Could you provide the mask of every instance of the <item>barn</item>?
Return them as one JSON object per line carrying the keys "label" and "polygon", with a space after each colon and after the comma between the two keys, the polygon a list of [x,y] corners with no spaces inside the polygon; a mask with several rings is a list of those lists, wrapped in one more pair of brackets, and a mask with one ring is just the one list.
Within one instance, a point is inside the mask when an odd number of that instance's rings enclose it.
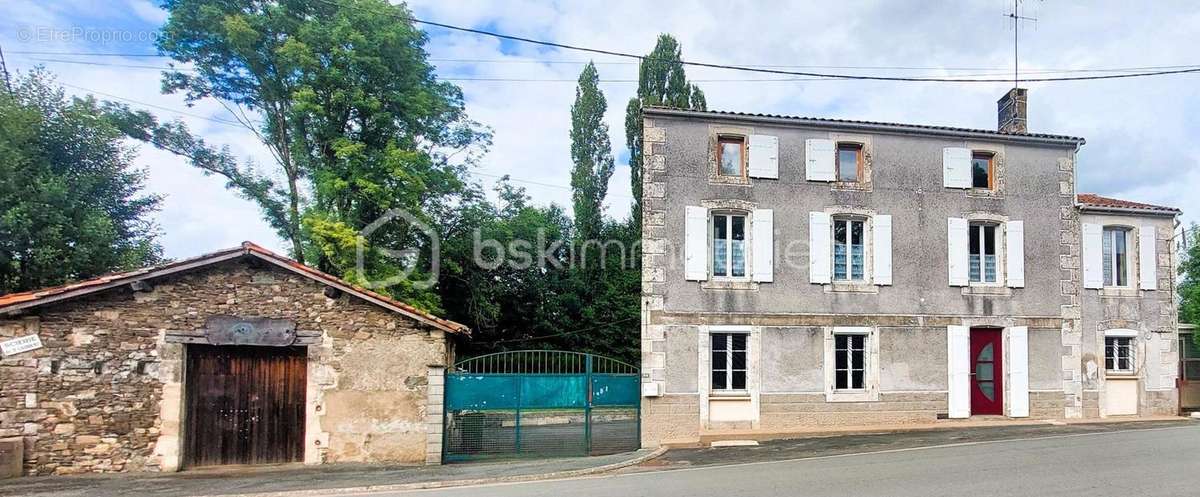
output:
{"label": "barn", "polygon": [[0,365],[0,443],[3,457],[19,460],[24,475],[135,471],[169,471],[213,465],[347,462],[440,463],[442,450],[442,401],[445,365],[453,363],[453,336],[468,334],[466,327],[315,270],[247,241],[241,246],[167,264],[32,292],[0,296],[0,339],[5,353]]}

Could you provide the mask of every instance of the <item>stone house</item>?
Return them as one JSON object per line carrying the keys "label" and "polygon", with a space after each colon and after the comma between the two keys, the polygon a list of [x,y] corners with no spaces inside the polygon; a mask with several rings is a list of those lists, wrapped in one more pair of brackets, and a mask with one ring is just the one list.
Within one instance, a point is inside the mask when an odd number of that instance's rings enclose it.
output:
{"label": "stone house", "polygon": [[1076,193],[1076,155],[1083,138],[1026,132],[1025,89],[1013,89],[1000,100],[998,131],[931,126],[660,108],[644,110],[642,358],[642,441],[646,446],[724,436],[797,430],[816,426],[935,422],[939,419],[984,416],[1067,418],[1177,413],[1172,229],[1179,210]]}
{"label": "stone house", "polygon": [[349,461],[415,463],[438,463],[441,456],[443,372],[453,355],[451,336],[467,334],[466,328],[381,295],[357,287],[247,242],[241,246],[193,258],[49,289],[0,297],[0,336],[6,354],[0,364],[0,439],[21,442],[25,475],[123,471],[175,471],[181,468],[219,464],[302,462],[312,464]]}

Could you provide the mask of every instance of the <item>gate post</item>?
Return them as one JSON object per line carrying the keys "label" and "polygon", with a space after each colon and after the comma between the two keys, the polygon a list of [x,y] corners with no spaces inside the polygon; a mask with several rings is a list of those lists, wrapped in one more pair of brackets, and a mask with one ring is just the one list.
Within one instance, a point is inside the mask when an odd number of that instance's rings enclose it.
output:
{"label": "gate post", "polygon": [[592,354],[586,354],[585,359],[586,375],[585,379],[586,385],[585,412],[585,456],[591,455],[592,437],[592,419],[591,415],[593,399],[593,384],[592,380],[593,362],[593,358]]}
{"label": "gate post", "polygon": [[445,391],[445,365],[428,365],[427,370],[427,395],[425,415],[425,422],[427,430],[426,449],[426,465],[438,465],[442,464],[443,448],[443,443]]}

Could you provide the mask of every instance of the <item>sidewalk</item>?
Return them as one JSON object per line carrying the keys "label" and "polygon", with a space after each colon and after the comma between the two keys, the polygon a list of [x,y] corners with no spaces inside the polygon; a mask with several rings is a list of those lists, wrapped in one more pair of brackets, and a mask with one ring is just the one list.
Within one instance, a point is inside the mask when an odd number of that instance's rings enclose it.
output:
{"label": "sidewalk", "polygon": [[59,497],[169,497],[224,496],[259,494],[298,495],[320,491],[324,494],[355,491],[424,488],[569,477],[604,472],[639,463],[658,455],[663,451],[640,450],[635,452],[607,456],[454,464],[438,466],[404,466],[373,464],[332,464],[317,466],[289,465],[266,467],[240,467],[205,469],[166,474],[146,473],[29,477],[0,481],[0,496]]}
{"label": "sidewalk", "polygon": [[662,456],[634,467],[626,468],[621,472],[638,472],[704,466],[715,466],[826,457],[872,452],[906,450],[933,446],[982,443],[1022,439],[1070,436],[1126,431],[1161,429],[1200,429],[1200,421],[1182,417],[1158,417],[1154,418],[1131,418],[1124,420],[1092,420],[1085,422],[1026,423],[982,421],[941,423],[919,430],[876,430],[870,433],[849,433],[813,432],[788,438],[763,441],[754,446],[674,448]]}

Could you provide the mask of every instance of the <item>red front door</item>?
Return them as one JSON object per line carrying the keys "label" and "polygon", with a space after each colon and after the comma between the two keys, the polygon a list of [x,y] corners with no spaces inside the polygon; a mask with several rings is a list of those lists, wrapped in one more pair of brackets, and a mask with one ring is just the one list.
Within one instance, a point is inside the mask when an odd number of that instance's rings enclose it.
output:
{"label": "red front door", "polygon": [[970,348],[971,352],[971,415],[1003,415],[1002,352],[1002,330],[998,328],[973,328],[971,332]]}

